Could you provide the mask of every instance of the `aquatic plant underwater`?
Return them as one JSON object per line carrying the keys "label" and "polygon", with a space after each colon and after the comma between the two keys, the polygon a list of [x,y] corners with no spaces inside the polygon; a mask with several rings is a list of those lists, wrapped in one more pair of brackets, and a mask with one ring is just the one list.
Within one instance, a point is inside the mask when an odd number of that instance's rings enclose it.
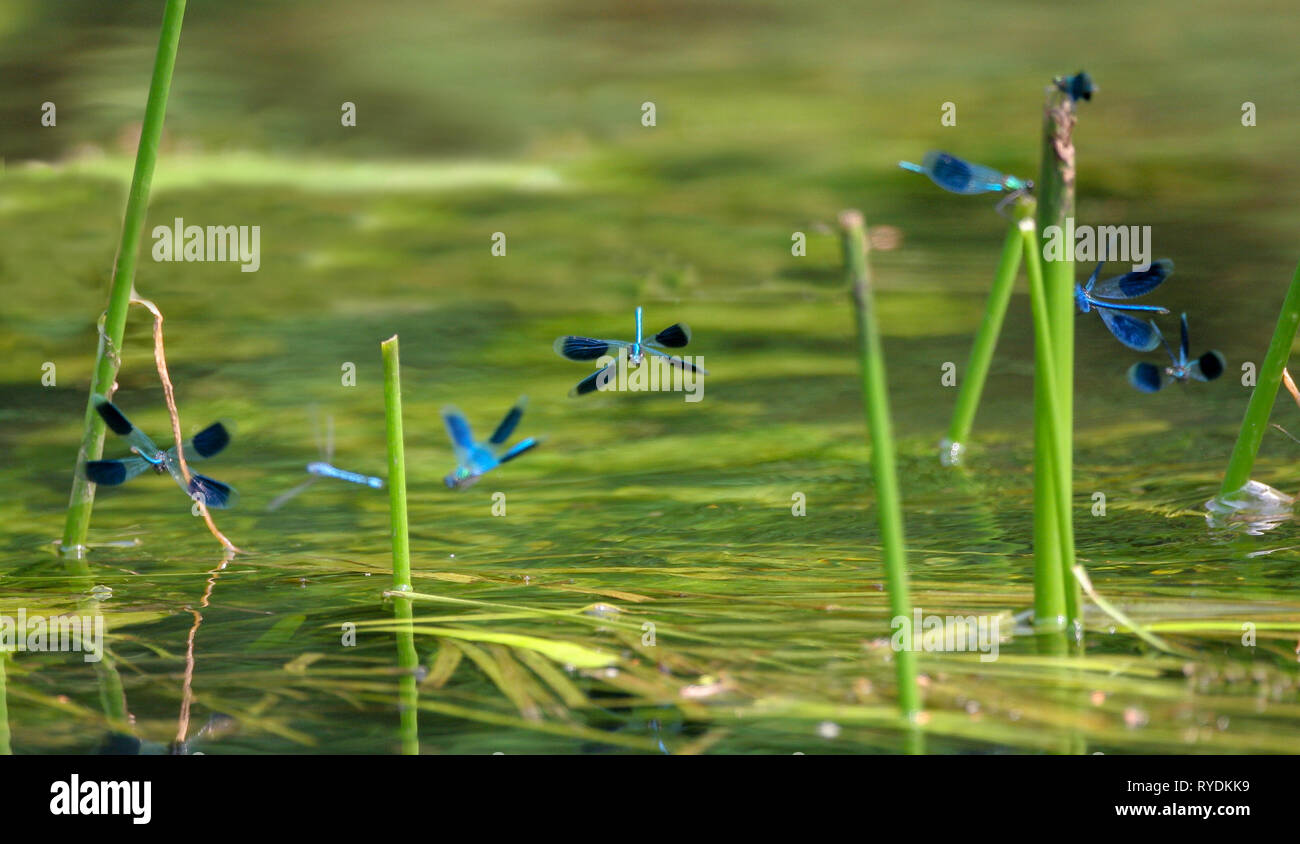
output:
{"label": "aquatic plant underwater", "polygon": [[[420,752],[419,714],[473,720],[641,752],[704,753],[748,712],[708,710],[708,700],[745,692],[746,679],[712,674],[707,655],[720,644],[697,632],[697,652],[658,657],[639,617],[600,601],[579,611],[462,597],[452,590],[477,576],[450,565],[434,577],[447,591],[415,589],[412,564],[433,546],[430,527],[410,524],[398,337],[382,342],[387,475],[381,478],[334,467],[332,434],[320,460],[306,466],[312,478],[274,499],[268,509],[275,512],[319,476],[344,482],[358,495],[386,488],[392,560],[392,587],[382,591],[393,618],[361,622],[352,628],[392,635],[397,653],[396,696],[391,693],[392,678],[366,678],[345,691],[357,702],[395,704],[401,751]],[[1128,303],[1167,281],[1174,266],[1167,258],[1102,281],[1100,264],[1082,284],[1075,277],[1073,249],[1049,261],[1047,231],[1073,218],[1078,164],[1072,133],[1081,109],[1099,89],[1082,73],[1052,80],[1045,90],[1041,172],[1036,180],[1019,179],[936,150],[903,167],[958,195],[997,194],[1010,220],[983,321],[978,329],[939,458],[953,475],[978,475],[980,454],[971,433],[1019,268],[1025,267],[1034,336],[1034,528],[1033,605],[1012,619],[986,612],[1014,629],[993,632],[993,647],[1010,636],[1032,636],[1038,653],[1068,685],[1096,666],[1086,661],[1085,632],[1113,629],[1156,654],[1141,670],[1176,671],[1181,648],[1156,636],[1160,623],[1138,624],[1095,588],[1075,556],[1073,433],[1075,330],[1095,330],[1095,320],[1078,316],[1094,309],[1125,353],[1157,350],[1165,336],[1148,315],[1169,313],[1160,306]],[[232,487],[190,470],[189,461],[213,457],[232,441],[220,422],[185,440],[166,362],[160,309],[136,294],[134,274],[185,3],[168,0],[109,297],[100,334],[62,546],[70,574],[87,579],[88,534],[96,484],[118,485],[150,470],[172,475],[227,553],[211,577],[205,603],[226,565],[243,551],[218,530],[209,511],[236,503]],[[960,643],[973,634],[961,621],[922,626],[909,584],[908,554],[880,319],[871,277],[869,235],[862,214],[851,210],[838,216],[847,297],[856,323],[856,355],[869,442],[871,508],[879,524],[880,554],[893,629],[885,647],[896,677],[891,689],[854,688],[842,703],[816,703],[773,695],[755,696],[754,710],[816,722],[823,736],[847,723],[898,735],[898,749],[923,753],[930,735],[975,742],[988,739],[982,727],[948,711],[927,711],[926,689],[944,682],[920,671],[934,640]],[[1300,319],[1300,268],[1287,296],[1219,494],[1210,504],[1211,520],[1245,523],[1275,515],[1276,492],[1249,478]],[[618,378],[637,378],[656,367],[682,382],[709,372],[676,352],[696,340],[683,322],[644,337],[639,304],[632,341],[564,335],[553,343],[558,356],[598,366],[569,395],[619,391]],[[155,317],[155,358],[176,442],[160,449],[112,403],[130,306],[147,306]],[[542,443],[540,435],[507,445],[525,413],[520,399],[483,442],[475,437],[465,415],[449,405],[442,414],[457,466],[441,482],[459,492]],[[1178,353],[1166,345],[1171,367],[1136,362],[1126,377],[1141,392],[1157,392],[1167,381],[1212,381],[1227,367],[1215,350],[1191,360],[1186,314],[1182,315]],[[508,699],[518,715],[478,711],[472,702],[438,695],[462,664],[473,665]],[[527,635],[494,626],[514,618],[551,615],[560,624],[607,632],[618,647],[594,646],[574,635]],[[594,711],[612,699],[623,709],[661,707],[664,714],[628,731],[594,727],[571,713]],[[96,667],[108,722],[117,736],[133,734],[111,656]],[[212,721],[198,732],[187,729],[198,617],[190,632],[183,714],[173,748],[183,750],[218,733]],[[106,426],[132,446],[129,458],[102,459]],[[1087,743],[1062,722],[1063,751],[1085,752]],[[790,661],[790,654],[756,647],[755,663]],[[609,587],[599,598],[639,604],[636,593]],[[423,471],[409,490],[440,485]],[[673,720],[706,725],[693,731],[664,727]],[[686,403],[677,409],[684,426],[697,406]],[[470,614],[483,625],[468,626],[454,612]],[[581,403],[569,403],[561,413],[584,414]],[[0,657],[0,706],[4,701],[4,660]],[[437,646],[422,665],[419,645]],[[1089,617],[1084,596],[1102,611]],[[0,750],[8,727],[0,717]],[[308,671],[310,660],[289,670]]]}

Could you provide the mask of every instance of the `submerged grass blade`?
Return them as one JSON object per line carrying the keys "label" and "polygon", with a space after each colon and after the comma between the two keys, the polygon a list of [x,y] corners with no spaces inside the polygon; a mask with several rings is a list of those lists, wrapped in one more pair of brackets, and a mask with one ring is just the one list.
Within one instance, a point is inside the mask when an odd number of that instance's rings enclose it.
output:
{"label": "submerged grass blade", "polygon": [[480,669],[517,710],[520,716],[529,721],[540,721],[540,710],[522,679],[516,665],[508,657],[508,652],[504,655],[498,652],[490,653],[486,650],[466,642],[457,642],[453,644]]}
{"label": "submerged grass blade", "polygon": [[1168,653],[1188,656],[1189,652],[1185,650],[1176,650],[1142,626],[1135,623],[1124,613],[1099,595],[1095,590],[1088,575],[1082,566],[1075,566],[1071,572],[1082,588],[1097,606],[1100,609],[1120,624],[1128,628],[1143,641],[1155,648]]}
{"label": "submerged grass blade", "polygon": [[105,425],[94,408],[94,396],[101,394],[111,397],[120,361],[119,357],[132,292],[137,254],[144,224],[185,8],[185,0],[166,0],[159,40],[113,274],[107,309],[103,318],[97,357],[93,370],[70,499],[60,548],[63,552],[79,556],[83,554],[94,500],[94,485],[82,477],[80,467],[85,460],[100,459],[103,451]]}
{"label": "submerged grass blade", "polygon": [[453,676],[463,657],[463,652],[450,643],[446,642],[439,642],[439,648],[426,676],[421,685],[433,688],[441,688]]}
{"label": "submerged grass blade", "polygon": [[[845,265],[855,308],[865,410],[870,430],[872,467],[875,484],[883,554],[892,617],[910,623],[912,610],[907,577],[902,514],[895,460],[895,451],[882,346],[868,266],[866,228],[861,213],[847,210],[840,217]],[[921,711],[915,652],[905,647],[894,654],[897,678],[899,707],[906,718],[912,719]]]}
{"label": "submerged grass blade", "polygon": [[1286,295],[1263,363],[1258,372],[1256,385],[1251,395],[1236,443],[1232,452],[1218,497],[1222,499],[1240,490],[1248,483],[1259,448],[1268,425],[1268,421],[1300,321],[1300,266],[1298,266]]}
{"label": "submerged grass blade", "polygon": [[[470,642],[499,644],[536,651],[562,665],[571,665],[577,668],[602,668],[618,663],[618,656],[567,641],[546,639],[522,634],[490,632],[416,624],[405,626],[414,633]],[[388,629],[384,627],[371,627],[377,630]],[[400,624],[392,629],[400,629]]]}

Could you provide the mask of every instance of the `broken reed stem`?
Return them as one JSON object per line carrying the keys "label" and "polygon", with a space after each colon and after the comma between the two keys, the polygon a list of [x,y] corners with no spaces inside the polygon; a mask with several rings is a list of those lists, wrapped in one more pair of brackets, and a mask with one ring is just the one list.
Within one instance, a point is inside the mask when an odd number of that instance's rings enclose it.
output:
{"label": "broken reed stem", "polygon": [[1300,407],[1300,393],[1287,368],[1284,367],[1282,375],[1283,384],[1296,402]]}
{"label": "broken reed stem", "polygon": [[[385,411],[393,568],[393,591],[399,593],[411,593],[408,515],[406,490],[400,372],[399,337],[395,335],[381,344],[384,369]],[[418,730],[418,693],[416,673],[418,660],[412,627],[413,609],[412,602],[403,595],[394,597],[394,615],[398,628],[396,635],[398,663],[402,671],[398,679],[399,734],[402,752],[410,756],[419,753]]]}
{"label": "broken reed stem", "polygon": [[1300,267],[1298,265],[1286,295],[1263,363],[1258,372],[1256,385],[1252,392],[1236,443],[1232,452],[1218,497],[1222,499],[1238,491],[1248,483],[1259,448],[1268,425],[1268,421],[1300,321]]}
{"label": "broken reed stem", "polygon": [[[1037,368],[1034,384],[1035,447],[1034,476],[1035,627],[1044,632],[1071,626],[1077,637],[1081,620],[1071,615],[1068,606],[1079,606],[1079,587],[1065,563],[1068,551],[1061,546],[1061,537],[1072,534],[1072,525],[1059,525],[1060,518],[1072,521],[1072,465],[1074,333],[1074,284],[1073,249],[1067,247],[1064,259],[1047,261],[1042,272],[1053,377],[1049,381],[1047,373]],[[1037,229],[1039,244],[1050,226],[1064,231],[1074,212],[1076,162],[1072,134],[1077,116],[1070,99],[1054,87],[1048,89],[1044,111],[1041,169],[1038,184]],[[1062,508],[1055,499],[1063,488],[1068,496]],[[1054,412],[1059,424],[1050,424]]]}
{"label": "broken reed stem", "polygon": [[[1076,567],[1072,518],[1070,512],[1071,493],[1069,477],[1062,469],[1069,462],[1068,439],[1059,435],[1065,425],[1061,410],[1055,401],[1047,404],[1047,439],[1056,447],[1046,462],[1053,493],[1051,497],[1056,511],[1054,522],[1058,531],[1058,546],[1060,550],[1060,565],[1055,572],[1047,568],[1041,572],[1044,582],[1044,591],[1061,591],[1065,605],[1065,618],[1081,621],[1078,583],[1073,573]],[[1029,288],[1035,339],[1035,368],[1042,378],[1047,392],[1054,395],[1058,393],[1059,387],[1050,332],[1050,322],[1041,261],[1038,254],[1039,242],[1032,219],[1026,218],[1019,223]],[[1036,590],[1040,572],[1035,568]],[[1036,485],[1044,479],[1036,477]]]}
{"label": "broken reed stem", "polygon": [[[163,315],[152,301],[133,296],[131,303],[141,305],[151,312],[154,318],[153,336],[154,340],[154,357],[169,414],[178,459],[187,488],[191,482],[192,476],[184,456],[183,447],[183,439],[179,415],[174,396],[174,390],[167,367],[163,337]],[[197,506],[209,530],[228,552],[241,552],[216,526],[211,514],[201,496],[197,496],[192,499]]]}
{"label": "broken reed stem", "polygon": [[[904,531],[881,337],[875,311],[867,255],[866,226],[858,211],[846,211],[839,215],[846,273],[855,309],[865,411],[870,432],[872,469],[875,483],[882,549],[892,618],[911,625],[912,610],[907,577]],[[915,652],[909,647],[894,652],[900,710],[905,718],[914,721],[921,711]],[[912,631],[912,642],[920,631]]]}
{"label": "broken reed stem", "polygon": [[122,344],[129,305],[132,295],[136,261],[145,218],[185,7],[185,0],[166,0],[159,40],[111,284],[108,305],[105,313],[83,421],[83,431],[73,475],[72,489],[60,549],[64,553],[81,556],[84,552],[94,499],[94,486],[79,470],[86,460],[99,459],[102,455],[106,427],[94,407],[95,395],[112,396],[119,364],[118,352]]}
{"label": "broken reed stem", "polygon": [[[947,437],[941,444],[940,458],[944,465],[954,466],[960,463],[967,444],[1019,269],[1023,250],[1017,222],[1013,220],[1009,226],[981,324],[975,337],[966,370],[963,376]],[[1018,213],[1032,214],[1032,207],[1020,212],[1017,205]]]}

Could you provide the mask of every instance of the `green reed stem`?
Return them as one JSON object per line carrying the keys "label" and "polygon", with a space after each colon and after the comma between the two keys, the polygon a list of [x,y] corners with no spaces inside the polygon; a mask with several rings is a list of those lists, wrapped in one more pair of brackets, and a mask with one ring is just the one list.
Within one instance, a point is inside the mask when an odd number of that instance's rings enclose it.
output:
{"label": "green reed stem", "polygon": [[1262,366],[1258,372],[1256,385],[1251,395],[1238,437],[1229,461],[1219,495],[1222,499],[1247,485],[1261,443],[1268,425],[1268,421],[1300,321],[1300,266],[1298,266],[1285,298]]}
{"label": "green reed stem", "polygon": [[402,755],[418,755],[420,751],[418,732],[418,695],[417,672],[419,668],[419,661],[414,639],[412,602],[404,597],[398,597],[394,599],[393,612],[398,629],[395,633],[397,645],[398,666],[401,670],[398,681],[399,736]]}
{"label": "green reed stem", "polygon": [[114,268],[107,309],[101,325],[101,335],[83,422],[83,430],[60,550],[79,555],[83,553],[94,501],[94,485],[82,477],[80,469],[84,461],[101,458],[105,433],[104,422],[94,410],[94,395],[111,396],[120,361],[119,357],[133,286],[137,256],[145,219],[185,7],[185,0],[167,0],[163,15],[160,36]]}
{"label": "green reed stem", "polygon": [[[855,308],[865,410],[870,431],[872,468],[875,482],[883,555],[892,617],[911,624],[912,606],[909,594],[902,514],[881,337],[876,315],[867,256],[866,228],[861,213],[847,210],[840,215],[845,266]],[[903,648],[895,653],[899,703],[903,715],[911,720],[920,710],[920,696],[917,681],[915,651]],[[915,638],[921,631],[912,631]]]}
{"label": "green reed stem", "polygon": [[411,591],[408,518],[406,493],[403,424],[402,415],[400,370],[399,337],[395,335],[381,344],[384,367],[385,411],[388,465],[388,484],[390,496],[390,516],[393,562],[393,589],[400,591]]}
{"label": "green reed stem", "polygon": [[[1079,621],[1079,589],[1070,587],[1067,581],[1074,582],[1075,553],[1072,517],[1070,511],[1072,497],[1069,476],[1063,469],[1070,462],[1069,438],[1059,435],[1066,425],[1060,405],[1050,401],[1045,408],[1048,439],[1055,447],[1046,462],[1053,491],[1051,498],[1055,507],[1054,522],[1058,531],[1058,546],[1061,556],[1061,566],[1053,570],[1043,570],[1045,591],[1061,593],[1065,604],[1065,618]],[[1047,393],[1057,395],[1060,388],[1054,357],[1055,351],[1050,334],[1050,322],[1042,265],[1038,252],[1039,242],[1032,219],[1025,218],[1019,224],[1029,288],[1035,338],[1035,372],[1041,373]],[[1038,573],[1036,568],[1036,593]]]}
{"label": "green reed stem", "polygon": [[[384,367],[385,410],[393,567],[393,591],[411,593],[408,512],[407,508],[400,372],[399,338],[395,335],[381,344]],[[398,664],[402,670],[398,683],[399,730],[402,753],[410,755],[419,754],[418,731],[418,694],[416,674],[418,660],[412,627],[413,609],[410,601],[402,597],[394,597],[394,614],[398,629],[396,633]]]}
{"label": "green reed stem", "polygon": [[956,465],[960,463],[969,438],[1021,261],[1022,249],[1018,227],[1013,220],[1008,229],[994,281],[986,306],[983,319],[975,337],[966,370],[962,380],[947,437],[941,445],[941,460],[946,465]]}
{"label": "green reed stem", "polygon": [[[1065,560],[1074,553],[1062,547],[1061,538],[1072,534],[1072,525],[1058,524],[1061,518],[1073,521],[1069,493],[1072,489],[1074,326],[1073,220],[1075,187],[1074,105],[1054,87],[1047,96],[1044,112],[1041,168],[1037,187],[1038,241],[1043,243],[1049,227],[1058,227],[1066,234],[1064,256],[1043,266],[1044,297],[1053,376],[1050,380],[1044,370],[1037,370],[1034,384],[1035,432],[1034,474],[1035,626],[1042,631],[1057,630],[1080,621],[1069,614],[1069,606],[1079,606],[1079,589]],[[1063,488],[1068,494],[1062,508],[1055,499]],[[1054,411],[1059,424],[1050,424]]]}
{"label": "green reed stem", "polygon": [[8,656],[6,652],[0,651],[0,755],[12,755],[11,737],[8,719],[6,677],[6,661]]}

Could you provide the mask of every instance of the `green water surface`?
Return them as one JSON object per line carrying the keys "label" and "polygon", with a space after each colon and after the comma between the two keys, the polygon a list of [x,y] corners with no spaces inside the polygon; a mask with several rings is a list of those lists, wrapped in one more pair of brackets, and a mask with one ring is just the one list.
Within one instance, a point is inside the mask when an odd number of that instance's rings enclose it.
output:
{"label": "green water surface", "polygon": [[[914,747],[895,717],[890,631],[849,307],[831,223],[846,206],[902,234],[898,248],[873,254],[900,459],[914,603],[927,614],[1001,616],[998,659],[967,653],[922,653],[928,752],[1299,752],[1300,539],[1292,522],[1259,536],[1209,530],[1201,505],[1216,492],[1251,389],[1241,383],[1242,362],[1259,363],[1299,251],[1295,17],[1276,17],[1276,3],[1222,4],[1183,16],[1177,3],[1136,3],[1063,19],[1031,4],[641,3],[465,4],[448,16],[414,3],[331,3],[190,5],[148,224],[260,225],[262,266],[141,261],[135,284],[165,312],[168,362],[187,433],[221,417],[236,424],[232,446],[202,468],[242,493],[217,524],[246,554],[224,556],[170,479],[148,476],[98,494],[83,571],[55,555],[133,152],[119,137],[141,115],[159,4],[125,3],[113,14],[16,2],[0,21],[7,132],[0,209],[0,615],[103,612],[110,658],[95,666],[75,654],[17,653],[4,665],[9,743],[14,753],[89,753],[105,747],[160,751],[179,737],[206,753],[391,753],[400,747],[387,494],[323,480],[274,513],[266,509],[317,458],[312,419],[333,416],[338,466],[383,475],[385,458],[380,340],[401,336],[416,628],[422,753],[879,753]],[[1035,175],[1043,85],[1084,65],[1102,86],[1078,126],[1080,222],[1152,226],[1155,257],[1173,257],[1177,272],[1153,300],[1191,319],[1194,353],[1218,347],[1229,363],[1222,380],[1141,396],[1123,381],[1134,360],[1090,313],[1077,318],[1075,507],[1078,556],[1101,594],[1168,644],[1157,651],[1090,604],[1085,653],[1064,659],[1010,619],[1032,604],[1032,341],[1023,287],[1013,298],[964,472],[941,468],[936,454],[957,392],[940,381],[947,361],[963,370],[1006,225],[984,199],[950,196],[895,164],[937,146],[1025,176]],[[672,393],[566,396],[589,369],[551,351],[558,334],[627,337],[638,304],[651,331],[685,320],[709,374],[698,404]],[[518,435],[546,437],[543,446],[459,493],[441,482],[454,463],[438,410],[454,402],[483,436],[520,394],[531,399]],[[160,443],[170,436],[144,312],[129,321],[116,402]],[[1269,435],[1254,476],[1294,493],[1298,446]],[[61,104],[57,129],[36,125],[44,99]],[[338,127],[340,101],[358,102],[358,127]],[[1284,396],[1274,420],[1300,428],[1300,413]],[[1257,103],[1258,126],[1241,126],[1242,102]],[[641,126],[642,102],[656,102],[658,126]],[[957,103],[957,126],[938,122],[946,101]],[[791,255],[792,233],[807,234],[807,256]],[[491,255],[492,233],[507,234],[506,256]]]}

